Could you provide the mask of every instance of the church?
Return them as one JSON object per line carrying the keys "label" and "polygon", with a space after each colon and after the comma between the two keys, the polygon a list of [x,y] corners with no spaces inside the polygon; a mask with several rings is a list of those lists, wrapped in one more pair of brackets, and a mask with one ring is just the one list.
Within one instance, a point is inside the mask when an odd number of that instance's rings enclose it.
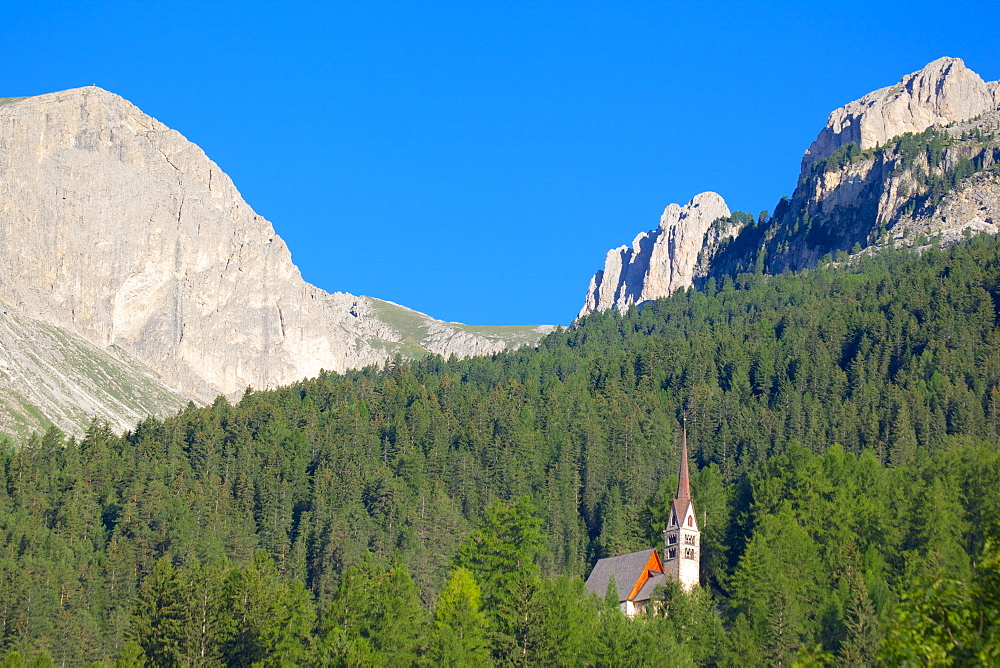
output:
{"label": "church", "polygon": [[700,532],[690,493],[688,452],[685,429],[682,440],[682,448],[677,495],[671,505],[669,521],[664,532],[664,546],[662,559],[655,548],[608,558],[600,559],[596,564],[586,583],[588,590],[600,596],[606,595],[609,581],[614,577],[620,607],[629,618],[642,611],[648,603],[655,588],[669,578],[679,582],[685,591],[690,592],[700,581]]}

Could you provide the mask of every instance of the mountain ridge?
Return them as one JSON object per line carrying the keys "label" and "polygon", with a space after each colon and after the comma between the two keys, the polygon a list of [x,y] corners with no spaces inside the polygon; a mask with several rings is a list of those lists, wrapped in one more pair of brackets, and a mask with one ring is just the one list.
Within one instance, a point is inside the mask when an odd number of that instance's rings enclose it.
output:
{"label": "mountain ridge", "polygon": [[242,198],[231,180],[198,146],[116,94],[92,86],[8,101],[0,106],[0,248],[15,249],[0,256],[0,299],[21,312],[78,334],[99,347],[118,346],[140,360],[181,395],[207,404],[217,395],[238,396],[246,387],[271,388],[317,374],[322,370],[339,371],[380,363],[398,354],[491,354],[509,346],[534,343],[552,327],[471,330],[410,311],[408,316],[374,298],[325,291],[304,281],[283,240]]}
{"label": "mountain ridge", "polygon": [[862,150],[875,147],[908,132],[921,132],[929,127],[972,118],[977,115],[1000,107],[1000,81],[985,82],[979,75],[966,67],[962,58],[942,57],[929,63],[919,70],[903,77],[898,83],[875,90],[831,112],[826,125],[804,154],[802,164],[804,173],[814,161],[827,157],[841,146],[854,141]]}
{"label": "mountain ridge", "polygon": [[[910,246],[922,235],[939,235],[946,244],[969,233],[1000,231],[1000,142],[996,141],[1000,120],[1000,81],[985,81],[958,58],[942,57],[907,75],[896,84],[877,89],[831,112],[825,125],[803,155],[797,184],[792,196],[780,200],[769,218],[755,220],[748,214],[720,214],[716,220],[688,225],[679,220],[673,235],[688,237],[684,248],[672,247],[655,259],[645,272],[622,273],[616,263],[628,247],[609,250],[604,268],[592,278],[580,315],[608,308],[623,310],[633,305],[669,295],[679,289],[701,285],[707,280],[756,270],[773,274],[813,267],[825,257],[842,252],[873,252],[887,243]],[[621,276],[614,294],[637,297],[605,299],[599,293],[607,275]],[[666,283],[648,278],[662,272],[673,274],[682,266],[682,280]],[[638,244],[652,233],[640,233],[633,245],[632,256],[639,256]]]}
{"label": "mountain ridge", "polygon": [[[20,251],[0,253],[0,300],[21,315],[25,333],[43,323],[87,340],[98,358],[113,347],[149,369],[149,377],[175,391],[175,401],[209,403],[217,394],[238,397],[246,387],[272,388],[326,371],[339,372],[402,357],[490,355],[512,346],[533,345],[553,327],[476,327],[440,321],[392,302],[341,292],[329,293],[304,281],[274,226],[253,211],[224,172],[197,146],[116,94],[93,86],[35,96],[0,99],[0,247]],[[748,271],[776,273],[807,268],[841,252],[872,252],[885,245],[913,245],[924,235],[939,235],[946,242],[971,234],[1000,231],[1000,142],[1000,81],[986,82],[957,58],[943,57],[834,111],[804,155],[796,190],[766,219],[732,211],[718,193],[702,192],[685,205],[672,204],[663,211],[659,226],[606,253],[604,267],[592,277],[580,315],[611,308],[623,310],[709,280]],[[114,406],[88,412],[120,425],[142,408]],[[62,413],[58,423],[83,427]],[[145,396],[143,388],[132,388],[124,396]]]}

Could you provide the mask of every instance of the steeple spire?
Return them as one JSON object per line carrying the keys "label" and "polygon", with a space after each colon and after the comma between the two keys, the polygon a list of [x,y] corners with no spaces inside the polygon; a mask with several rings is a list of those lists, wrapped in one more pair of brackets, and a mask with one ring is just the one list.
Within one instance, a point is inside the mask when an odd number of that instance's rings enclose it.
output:
{"label": "steeple spire", "polygon": [[686,433],[686,419],[683,426],[682,449],[679,476],[679,482],[677,496],[677,500],[690,501],[689,469]]}
{"label": "steeple spire", "polygon": [[690,488],[686,420],[683,424],[681,455],[677,496],[671,505],[670,518],[664,531],[664,575],[680,582],[685,591],[689,591],[700,582],[700,531],[691,499]]}

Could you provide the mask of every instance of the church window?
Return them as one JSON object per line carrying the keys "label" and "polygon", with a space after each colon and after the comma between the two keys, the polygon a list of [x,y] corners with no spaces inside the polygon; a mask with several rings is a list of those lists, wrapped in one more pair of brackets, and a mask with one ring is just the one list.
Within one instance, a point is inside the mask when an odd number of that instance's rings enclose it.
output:
{"label": "church window", "polygon": [[689,515],[688,518],[687,522],[688,526],[693,526],[693,516]]}
{"label": "church window", "polygon": [[668,559],[675,559],[676,557],[676,548],[670,548],[668,551]]}
{"label": "church window", "polygon": [[685,548],[683,554],[684,558],[687,559],[694,559],[694,550],[690,548]]}
{"label": "church window", "polygon": [[676,515],[673,512],[671,515],[670,524],[672,525],[676,525],[677,523]]}
{"label": "church window", "polygon": [[667,539],[669,544],[676,544],[677,542],[677,535],[675,534],[669,534]]}
{"label": "church window", "polygon": [[684,536],[685,540],[684,543],[691,545],[695,545],[696,543],[696,537],[693,535],[686,535]]}

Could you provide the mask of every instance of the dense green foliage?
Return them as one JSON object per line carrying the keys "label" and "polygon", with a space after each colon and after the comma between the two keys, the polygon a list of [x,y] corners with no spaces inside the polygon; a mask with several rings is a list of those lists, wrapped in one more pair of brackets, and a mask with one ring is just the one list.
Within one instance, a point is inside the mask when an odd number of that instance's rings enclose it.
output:
{"label": "dense green foliage", "polygon": [[[488,660],[503,664],[733,663],[839,659],[861,665],[898,648],[900,637],[923,637],[931,650],[962,658],[964,649],[939,648],[919,614],[925,605],[961,611],[995,593],[995,571],[978,562],[1000,517],[1000,330],[1000,242],[982,236],[960,246],[917,254],[890,252],[853,265],[779,277],[750,274],[634,309],[626,315],[599,313],[545,339],[538,348],[467,360],[432,358],[343,374],[326,374],[277,391],[249,393],[236,405],[193,406],[166,420],[149,419],[121,438],[95,423],[80,442],[53,431],[0,451],[0,648],[30,656],[46,650],[57,663],[143,658],[157,665],[321,663],[403,665],[427,659],[453,666]],[[692,484],[703,532],[703,589],[689,597],[670,587],[662,596],[667,615],[629,623],[599,597],[586,596],[581,579],[597,558],[658,545],[676,480],[680,416],[686,416],[696,472]],[[977,636],[985,653],[997,644],[988,633]]]}

